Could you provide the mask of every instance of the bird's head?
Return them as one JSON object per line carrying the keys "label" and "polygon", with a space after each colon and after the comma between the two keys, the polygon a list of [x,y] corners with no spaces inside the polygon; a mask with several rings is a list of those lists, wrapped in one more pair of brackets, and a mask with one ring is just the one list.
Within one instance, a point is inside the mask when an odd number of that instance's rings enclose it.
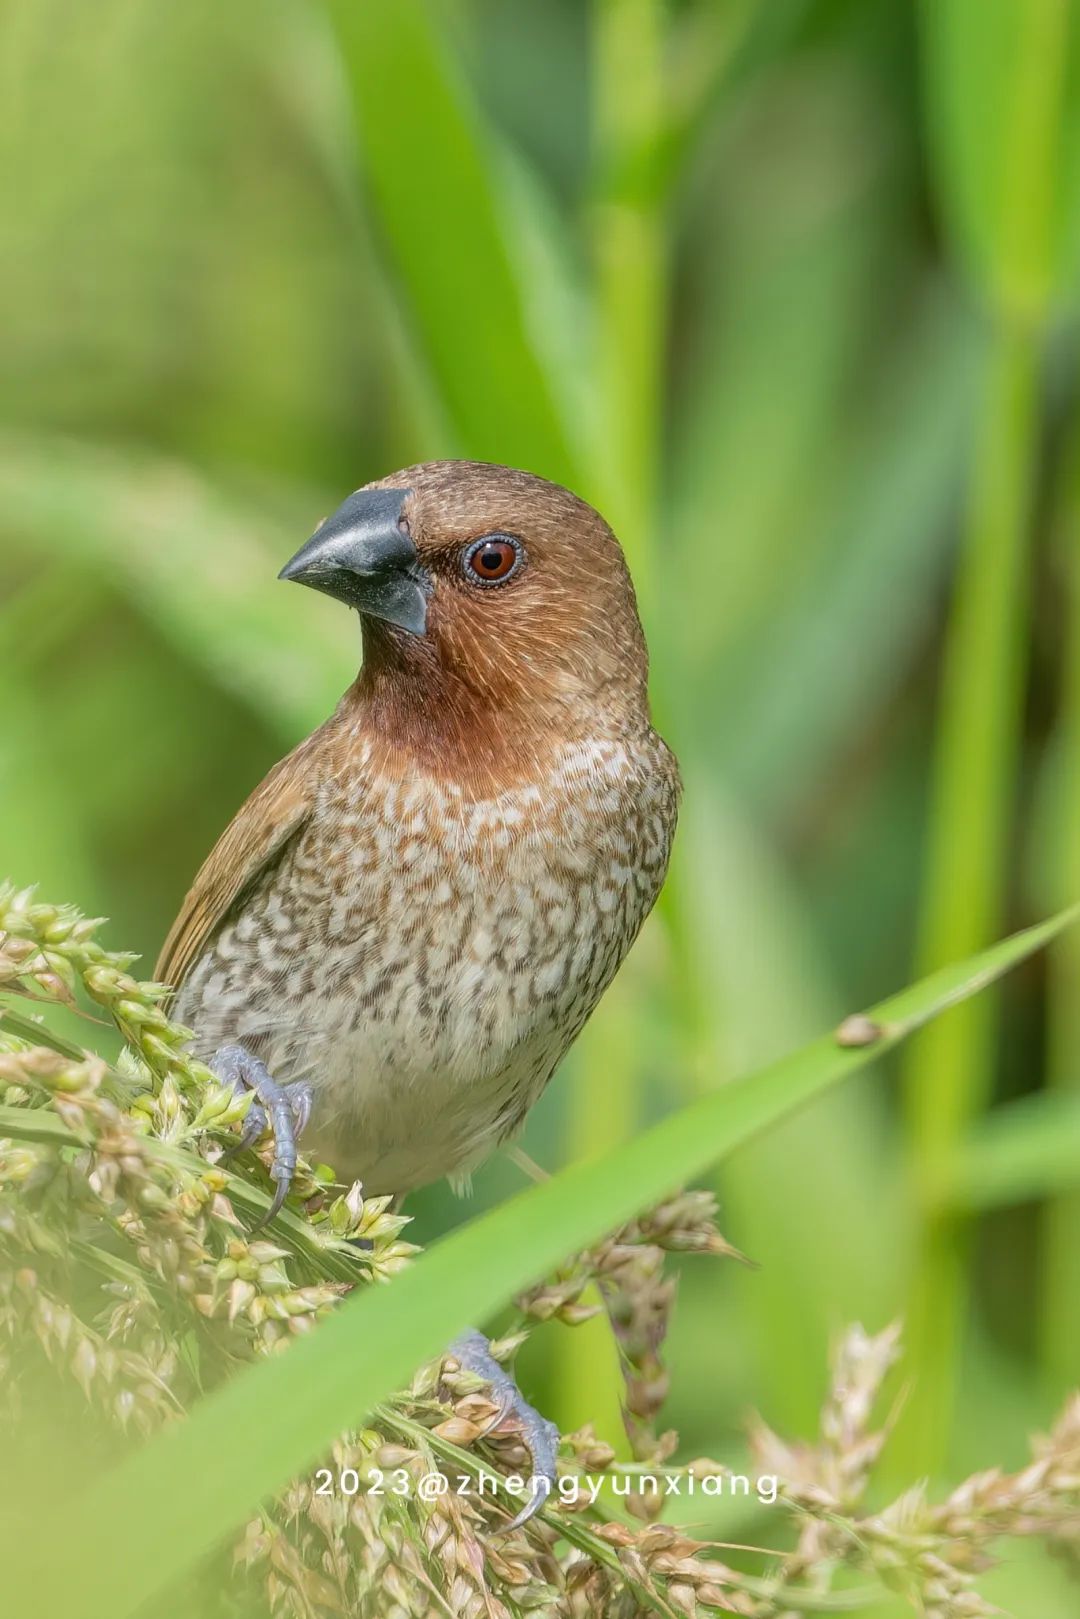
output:
{"label": "bird's head", "polygon": [[545,726],[559,735],[580,734],[599,723],[639,722],[647,716],[647,657],[632,585],[619,543],[599,513],[566,489],[525,472],[483,463],[444,461],[411,467],[354,492],[285,567],[280,577],[308,584],[358,609],[365,633],[363,682],[370,696],[419,711],[411,717],[437,731],[442,721],[504,738]]}

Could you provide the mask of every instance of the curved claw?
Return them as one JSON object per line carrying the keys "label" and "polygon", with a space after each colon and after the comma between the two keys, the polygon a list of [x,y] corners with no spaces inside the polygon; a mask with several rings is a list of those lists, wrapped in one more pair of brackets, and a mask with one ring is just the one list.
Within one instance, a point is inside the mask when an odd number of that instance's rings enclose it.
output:
{"label": "curved claw", "polygon": [[278,1164],[278,1159],[276,1155],[270,1173],[275,1182],[275,1189],[269,1208],[251,1225],[249,1234],[253,1235],[262,1229],[273,1219],[283,1206],[291,1186],[292,1174],[280,1175],[276,1172]]}
{"label": "curved claw", "polygon": [[532,1457],[531,1491],[524,1506],[510,1522],[499,1527],[496,1533],[509,1533],[527,1523],[544,1505],[555,1486],[557,1452],[560,1435],[556,1425],[543,1417],[521,1394],[514,1379],[492,1355],[487,1339],[478,1330],[470,1329],[453,1341],[450,1351],[462,1366],[488,1381],[499,1403],[499,1410],[488,1431],[495,1428],[512,1413],[520,1422],[522,1437]]}
{"label": "curved claw", "polygon": [[244,1118],[238,1143],[231,1151],[237,1151],[254,1146],[267,1128],[268,1121],[266,1112],[261,1103],[254,1099]]}
{"label": "curved claw", "polygon": [[256,1097],[244,1122],[239,1142],[240,1147],[252,1146],[269,1124],[273,1134],[274,1152],[270,1174],[275,1183],[275,1190],[270,1206],[251,1229],[253,1233],[261,1229],[280,1211],[291,1187],[297,1163],[297,1136],[306,1126],[312,1106],[312,1088],[305,1081],[282,1087],[273,1079],[264,1063],[241,1043],[231,1043],[219,1048],[208,1065],[222,1081],[237,1090],[251,1090]]}
{"label": "curved claw", "polygon": [[523,1418],[523,1436],[532,1456],[533,1464],[529,1497],[524,1506],[512,1520],[500,1529],[498,1533],[509,1533],[525,1524],[543,1507],[555,1486],[557,1476],[556,1459],[560,1435],[556,1424],[544,1418],[520,1396],[516,1411],[520,1417],[526,1411],[532,1420],[528,1422]]}

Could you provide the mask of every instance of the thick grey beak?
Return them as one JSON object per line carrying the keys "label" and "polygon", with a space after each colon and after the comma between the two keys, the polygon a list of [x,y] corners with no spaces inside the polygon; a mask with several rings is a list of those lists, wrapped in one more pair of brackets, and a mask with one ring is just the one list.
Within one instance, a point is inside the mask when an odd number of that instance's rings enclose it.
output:
{"label": "thick grey beak", "polygon": [[328,594],[368,616],[384,620],[417,635],[425,634],[430,578],[418,559],[417,548],[401,523],[403,503],[411,491],[407,489],[375,489],[355,491],[281,570],[280,579],[299,582]]}

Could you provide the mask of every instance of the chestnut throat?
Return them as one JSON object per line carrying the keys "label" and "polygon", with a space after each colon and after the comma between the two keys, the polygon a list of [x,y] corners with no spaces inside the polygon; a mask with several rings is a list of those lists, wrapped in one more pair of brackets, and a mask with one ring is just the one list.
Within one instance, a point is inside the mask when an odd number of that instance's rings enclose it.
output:
{"label": "chestnut throat", "polygon": [[382,765],[392,773],[417,772],[465,783],[481,795],[536,783],[566,746],[601,732],[639,730],[640,725],[612,724],[613,716],[551,689],[538,689],[516,670],[485,663],[472,672],[450,666],[435,643],[364,623],[364,664],[342,703],[343,714],[377,747]]}

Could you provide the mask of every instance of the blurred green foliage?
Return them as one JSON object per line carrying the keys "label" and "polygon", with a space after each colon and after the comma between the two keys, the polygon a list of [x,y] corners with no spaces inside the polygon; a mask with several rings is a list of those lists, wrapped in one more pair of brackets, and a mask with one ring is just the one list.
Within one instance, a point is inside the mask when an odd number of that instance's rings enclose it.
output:
{"label": "blurred green foliage", "polygon": [[[355,668],[357,632],[335,606],[276,585],[275,568],[347,490],[398,465],[448,454],[509,461],[570,482],[612,518],[632,559],[652,650],[657,716],[684,763],[688,792],[676,868],[657,919],[528,1129],[527,1148],[551,1167],[630,1133],[679,1099],[780,1054],[854,1007],[1080,891],[1080,511],[1074,297],[1080,248],[1080,20],[1073,0],[909,0],[237,0],[162,8],[131,0],[5,0],[0,7],[0,162],[14,184],[0,227],[4,389],[0,428],[0,868],[114,920],[114,940],[154,953],[196,865],[243,796],[287,745],[323,716]],[[1080,1110],[1080,951],[1073,940],[985,1005],[953,1014],[911,1049],[897,1094],[860,1080],[731,1160],[720,1185],[728,1234],[763,1270],[686,1278],[674,1349],[672,1417],[693,1449],[730,1450],[739,1413],[752,1401],[780,1426],[809,1426],[834,1329],[908,1312],[912,1399],[897,1434],[905,1476],[1010,1460],[1080,1372],[1080,1163],[1061,1152]],[[594,1364],[553,1334],[537,1336],[532,1375],[558,1413],[598,1406]],[[438,1188],[416,1203],[422,1237],[463,1217]],[[1069,1611],[1029,1567],[1022,1582],[1040,1619]],[[520,1177],[503,1162],[480,1177],[478,1199],[499,1199]]]}

